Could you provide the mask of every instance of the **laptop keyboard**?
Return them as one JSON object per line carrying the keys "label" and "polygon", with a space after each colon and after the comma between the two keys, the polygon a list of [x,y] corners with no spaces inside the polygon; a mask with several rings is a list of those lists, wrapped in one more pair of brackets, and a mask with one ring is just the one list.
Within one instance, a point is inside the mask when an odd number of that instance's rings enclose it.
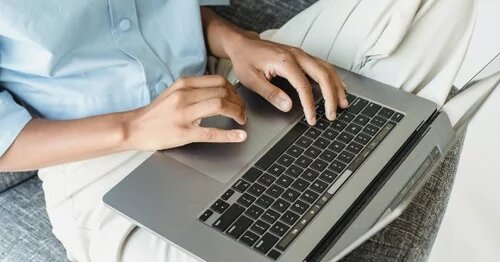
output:
{"label": "laptop keyboard", "polygon": [[346,111],[339,109],[336,121],[330,122],[325,116],[323,99],[317,105],[318,120],[316,126],[309,126],[304,118],[300,121],[227,190],[206,210],[197,218],[202,222],[264,255],[274,260],[278,259],[282,252],[286,250],[293,241],[328,202],[342,185],[370,155],[380,143],[403,118],[403,114],[370,101],[348,94],[349,107]]}

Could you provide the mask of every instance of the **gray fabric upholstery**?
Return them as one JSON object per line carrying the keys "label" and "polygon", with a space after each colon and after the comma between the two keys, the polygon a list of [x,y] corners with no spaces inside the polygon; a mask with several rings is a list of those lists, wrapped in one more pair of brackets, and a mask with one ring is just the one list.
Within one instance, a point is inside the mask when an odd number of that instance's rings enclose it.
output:
{"label": "gray fabric upholstery", "polygon": [[67,261],[65,251],[61,244],[53,235],[51,231],[52,229],[46,213],[44,196],[40,181],[36,176],[15,187],[7,191],[0,194],[0,261],[7,262],[25,262],[29,261],[44,262],[50,262]]}
{"label": "gray fabric upholstery", "polygon": [[26,172],[12,173],[14,172],[4,173],[0,172],[0,193],[1,193],[22,182],[36,175],[36,172],[32,171],[30,172]]}
{"label": "gray fabric upholstery", "polygon": [[[350,254],[344,261],[418,261],[425,260],[429,253],[444,213],[452,185],[461,148],[461,142],[459,142],[440,167],[432,176],[401,217]],[[52,236],[50,224],[46,212],[41,182],[37,178],[33,178],[5,192],[0,194],[0,261],[10,262],[31,261],[66,261],[65,251],[61,244]],[[260,32],[266,29],[279,27],[299,12],[317,0],[298,0],[294,1],[284,0],[232,0],[232,6],[214,8],[218,13],[244,28]],[[29,174],[20,174],[10,177],[0,174],[0,193],[3,185],[11,186],[30,176]]]}

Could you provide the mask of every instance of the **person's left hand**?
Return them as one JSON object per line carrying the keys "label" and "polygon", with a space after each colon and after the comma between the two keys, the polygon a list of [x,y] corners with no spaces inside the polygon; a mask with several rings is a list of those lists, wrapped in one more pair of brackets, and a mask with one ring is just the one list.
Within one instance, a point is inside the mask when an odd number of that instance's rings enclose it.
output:
{"label": "person's left hand", "polygon": [[333,121],[336,117],[336,107],[348,108],[348,102],[346,98],[345,85],[336,72],[333,66],[317,58],[311,56],[300,49],[259,39],[255,37],[246,37],[238,41],[233,43],[234,47],[228,54],[232,62],[236,74],[241,83],[250,89],[263,97],[279,109],[285,112],[289,111],[292,106],[292,102],[290,98],[284,91],[270,83],[271,79],[276,76],[280,76],[286,78],[297,91],[308,123],[312,125],[316,125],[316,115],[315,102],[313,96],[312,87],[306,76],[306,74],[319,84],[325,101],[325,114],[328,119]]}

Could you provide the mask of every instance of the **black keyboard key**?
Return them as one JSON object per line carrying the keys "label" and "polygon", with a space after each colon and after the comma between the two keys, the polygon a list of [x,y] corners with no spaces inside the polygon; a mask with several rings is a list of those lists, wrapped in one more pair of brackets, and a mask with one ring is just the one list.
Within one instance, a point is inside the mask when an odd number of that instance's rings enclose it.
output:
{"label": "black keyboard key", "polygon": [[304,149],[295,145],[292,145],[287,151],[286,153],[296,158],[300,156],[304,150]]}
{"label": "black keyboard key", "polygon": [[251,183],[252,183],[261,176],[263,172],[253,167],[252,166],[242,177],[243,179]]}
{"label": "black keyboard key", "polygon": [[400,122],[404,117],[405,116],[401,113],[397,112],[392,116],[391,120],[395,122]]}
{"label": "black keyboard key", "polygon": [[302,214],[309,208],[309,204],[306,203],[300,200],[297,200],[290,208],[291,210],[296,212],[300,214]]}
{"label": "black keyboard key", "polygon": [[[314,181],[319,175],[319,172],[314,170],[310,168],[308,168],[302,173],[301,178],[302,178],[310,182]],[[298,191],[302,191],[304,190],[300,190]]]}
{"label": "black keyboard key", "polygon": [[359,98],[354,101],[354,102],[350,104],[346,111],[356,115],[360,113],[365,107],[369,103],[368,101],[361,98]]}
{"label": "black keyboard key", "polygon": [[249,226],[253,223],[253,220],[245,216],[240,216],[236,222],[230,226],[227,232],[228,235],[236,239],[238,239],[242,234],[242,233],[246,231]]}
{"label": "black keyboard key", "polygon": [[277,179],[276,184],[282,187],[286,188],[292,183],[294,179],[291,177],[286,175],[282,175]]}
{"label": "black keyboard key", "polygon": [[346,132],[342,132],[337,139],[341,142],[345,144],[347,144],[351,142],[354,138],[354,135],[350,134]]}
{"label": "black keyboard key", "polygon": [[274,260],[276,260],[280,257],[281,253],[278,251],[274,249],[270,251],[267,255],[269,257]]}
{"label": "black keyboard key", "polygon": [[356,96],[349,93],[347,93],[346,96],[346,98],[349,104],[353,102],[357,97]]}
{"label": "black keyboard key", "polygon": [[347,125],[346,123],[336,120],[334,121],[333,121],[330,127],[334,130],[338,131],[339,132],[343,131],[344,129]]}
{"label": "black keyboard key", "polygon": [[338,174],[342,173],[346,166],[347,165],[343,163],[338,161],[339,160],[336,160],[330,164],[329,169],[337,173]]}
{"label": "black keyboard key", "polygon": [[199,218],[200,221],[205,222],[213,213],[214,212],[210,210],[206,210]]}
{"label": "black keyboard key", "polygon": [[259,183],[266,186],[270,186],[276,179],[276,178],[266,173],[262,175],[257,181]]}
{"label": "black keyboard key", "polygon": [[266,254],[274,245],[278,240],[279,239],[275,236],[269,233],[266,233],[261,239],[257,241],[257,243],[254,248],[258,251],[264,254]]}
{"label": "black keyboard key", "polygon": [[339,160],[347,164],[349,164],[354,158],[356,156],[346,151],[344,151],[340,153],[338,157]]}
{"label": "black keyboard key", "polygon": [[362,127],[356,124],[352,123],[345,129],[345,130],[350,133],[354,135],[357,135],[362,129]]}
{"label": "black keyboard key", "polygon": [[222,200],[228,200],[234,193],[235,192],[231,189],[228,189],[221,197]]}
{"label": "black keyboard key", "polygon": [[231,187],[242,194],[250,185],[251,184],[247,182],[240,179]]}
{"label": "black keyboard key", "polygon": [[323,116],[324,116],[325,110],[324,101],[322,98],[321,101],[318,102],[316,108],[316,112],[318,116],[318,117]]}
{"label": "black keyboard key", "polygon": [[[281,165],[285,167],[287,167],[291,165],[295,159],[292,157],[286,154],[283,154],[278,160],[277,162]],[[284,173],[284,170],[283,171]]]}
{"label": "black keyboard key", "polygon": [[284,172],[286,168],[282,166],[277,164],[273,164],[268,170],[268,174],[269,173],[275,176],[279,176],[280,175]]}
{"label": "black keyboard key", "polygon": [[290,205],[289,203],[282,199],[277,199],[279,200],[275,201],[271,207],[271,208],[280,213],[282,213],[286,211]]}
{"label": "black keyboard key", "polygon": [[366,125],[369,121],[369,118],[366,116],[362,115],[358,115],[354,120],[353,123],[355,123],[361,126],[362,126]]}
{"label": "black keyboard key", "polygon": [[346,148],[346,150],[350,151],[351,153],[356,154],[360,152],[363,147],[363,146],[353,141],[353,142],[350,143]]}
{"label": "black keyboard key", "polygon": [[300,178],[299,178],[293,183],[292,183],[291,187],[295,189],[300,192],[304,191],[309,185],[310,184],[306,181]]}
{"label": "black keyboard key", "polygon": [[337,155],[333,152],[327,149],[328,150],[326,150],[318,157],[321,159],[327,162],[328,163],[334,160]]}
{"label": "black keyboard key", "polygon": [[244,195],[239,196],[241,197],[236,201],[243,206],[248,207],[256,200],[256,198],[246,193],[242,194]]}
{"label": "black keyboard key", "polygon": [[313,140],[307,137],[303,136],[298,139],[296,144],[304,148],[307,148],[313,141]]}
{"label": "black keyboard key", "polygon": [[251,186],[250,187],[247,191],[247,193],[249,193],[257,197],[259,197],[266,189],[265,187],[257,183],[256,183]]}
{"label": "black keyboard key", "polygon": [[299,215],[296,214],[290,211],[287,211],[281,216],[280,220],[287,224],[291,226],[292,225],[299,219]]}
{"label": "black keyboard key", "polygon": [[323,133],[322,133],[321,137],[322,137],[330,141],[334,140],[337,136],[338,136],[339,132],[329,128],[330,129],[328,129]]}
{"label": "black keyboard key", "polygon": [[311,146],[305,150],[304,155],[308,156],[309,157],[314,159],[315,158],[321,153],[321,150],[313,146]]}
{"label": "black keyboard key", "polygon": [[259,197],[255,203],[259,206],[265,209],[269,207],[274,201],[274,199],[266,195],[261,195],[263,196]]}
{"label": "black keyboard key", "polygon": [[245,216],[246,215],[254,219],[258,219],[263,213],[264,211],[265,210],[255,205],[253,205],[245,212]]}
{"label": "black keyboard key", "polygon": [[315,127],[321,130],[325,130],[330,124],[329,122],[323,119],[318,119],[316,124]]}
{"label": "black keyboard key", "polygon": [[257,160],[256,166],[262,169],[262,170],[266,170],[276,159],[278,157],[291,145],[307,130],[307,126],[299,122],[278,142],[258,161]]}
{"label": "black keyboard key", "polygon": [[260,235],[264,234],[270,226],[270,225],[266,223],[261,220],[259,220],[255,222],[250,229],[251,230],[256,233]]}
{"label": "black keyboard key", "polygon": [[274,184],[266,190],[266,194],[274,198],[277,198],[283,193],[284,189],[279,186],[275,184]]}
{"label": "black keyboard key", "polygon": [[320,194],[323,193],[327,188],[328,186],[329,185],[321,180],[318,179],[312,183],[310,187],[312,190]]}
{"label": "black keyboard key", "polygon": [[373,103],[369,103],[361,113],[367,116],[372,117],[381,109],[381,106]]}
{"label": "black keyboard key", "polygon": [[270,228],[270,232],[271,232],[281,237],[282,236],[288,231],[290,227],[286,225],[285,224],[278,221]]}
{"label": "black keyboard key", "polygon": [[290,166],[284,173],[294,178],[296,178],[302,173],[304,169],[294,164],[295,165]]}
{"label": "black keyboard key", "polygon": [[318,159],[317,159],[309,166],[312,168],[316,170],[321,172],[322,171],[328,166],[328,163],[322,160]]}
{"label": "black keyboard key", "polygon": [[301,156],[300,157],[296,159],[295,164],[299,166],[299,167],[306,168],[307,168],[312,161],[312,159],[303,155]]}
{"label": "black keyboard key", "polygon": [[262,215],[261,219],[269,223],[270,224],[274,223],[279,217],[280,215],[279,213],[271,209],[269,209]]}
{"label": "black keyboard key", "polygon": [[240,237],[240,241],[250,247],[258,240],[259,236],[256,234],[249,231],[247,231]]}
{"label": "black keyboard key", "polygon": [[293,189],[289,188],[283,193],[282,198],[292,203],[300,196],[300,193]]}
{"label": "black keyboard key", "polygon": [[314,140],[315,139],[320,136],[321,132],[322,131],[314,127],[310,127],[304,134],[306,136]]}
{"label": "black keyboard key", "polygon": [[370,141],[371,137],[369,135],[362,133],[361,133],[353,140],[360,144],[365,145]]}
{"label": "black keyboard key", "polygon": [[331,183],[339,176],[333,172],[329,170],[324,170],[326,171],[323,171],[319,177],[319,178],[328,183]]}
{"label": "black keyboard key", "polygon": [[327,147],[330,143],[331,142],[323,138],[319,137],[313,144],[315,146],[321,149],[323,149],[327,148]]}
{"label": "black keyboard key", "polygon": [[346,111],[344,112],[339,116],[339,120],[341,120],[347,123],[349,123],[355,119],[355,115]]}
{"label": "black keyboard key", "polygon": [[380,128],[370,124],[368,124],[363,130],[363,132],[373,137],[374,136],[377,134],[380,129]]}
{"label": "black keyboard key", "polygon": [[222,214],[229,206],[229,204],[222,200],[219,199],[209,208],[216,212],[220,214]]}
{"label": "black keyboard key", "polygon": [[383,107],[385,108],[383,108],[378,112],[378,116],[379,115],[385,118],[385,119],[389,119],[393,116],[394,112],[394,111],[390,109]]}
{"label": "black keyboard key", "polygon": [[376,116],[370,121],[370,125],[371,124],[378,127],[381,127],[388,121],[382,117],[377,115],[378,116]]}
{"label": "black keyboard key", "polygon": [[300,199],[310,204],[314,203],[314,202],[318,197],[320,195],[310,190],[306,190],[301,196]]}
{"label": "black keyboard key", "polygon": [[333,141],[328,148],[334,152],[338,154],[339,153],[345,148],[345,144],[342,143],[338,141]]}
{"label": "black keyboard key", "polygon": [[221,231],[225,231],[240,215],[244,212],[245,208],[237,204],[233,204],[227,209],[225,213],[218,218],[212,225],[212,226]]}

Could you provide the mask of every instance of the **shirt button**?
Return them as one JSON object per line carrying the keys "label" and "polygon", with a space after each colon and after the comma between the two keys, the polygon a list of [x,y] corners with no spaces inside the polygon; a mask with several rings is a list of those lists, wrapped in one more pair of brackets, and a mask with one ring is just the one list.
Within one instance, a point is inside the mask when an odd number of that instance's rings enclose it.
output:
{"label": "shirt button", "polygon": [[122,31],[126,31],[130,29],[131,27],[131,21],[128,19],[124,19],[120,21],[119,26]]}
{"label": "shirt button", "polygon": [[159,95],[163,90],[164,86],[164,84],[162,82],[160,82],[156,84],[155,87],[156,90]]}

